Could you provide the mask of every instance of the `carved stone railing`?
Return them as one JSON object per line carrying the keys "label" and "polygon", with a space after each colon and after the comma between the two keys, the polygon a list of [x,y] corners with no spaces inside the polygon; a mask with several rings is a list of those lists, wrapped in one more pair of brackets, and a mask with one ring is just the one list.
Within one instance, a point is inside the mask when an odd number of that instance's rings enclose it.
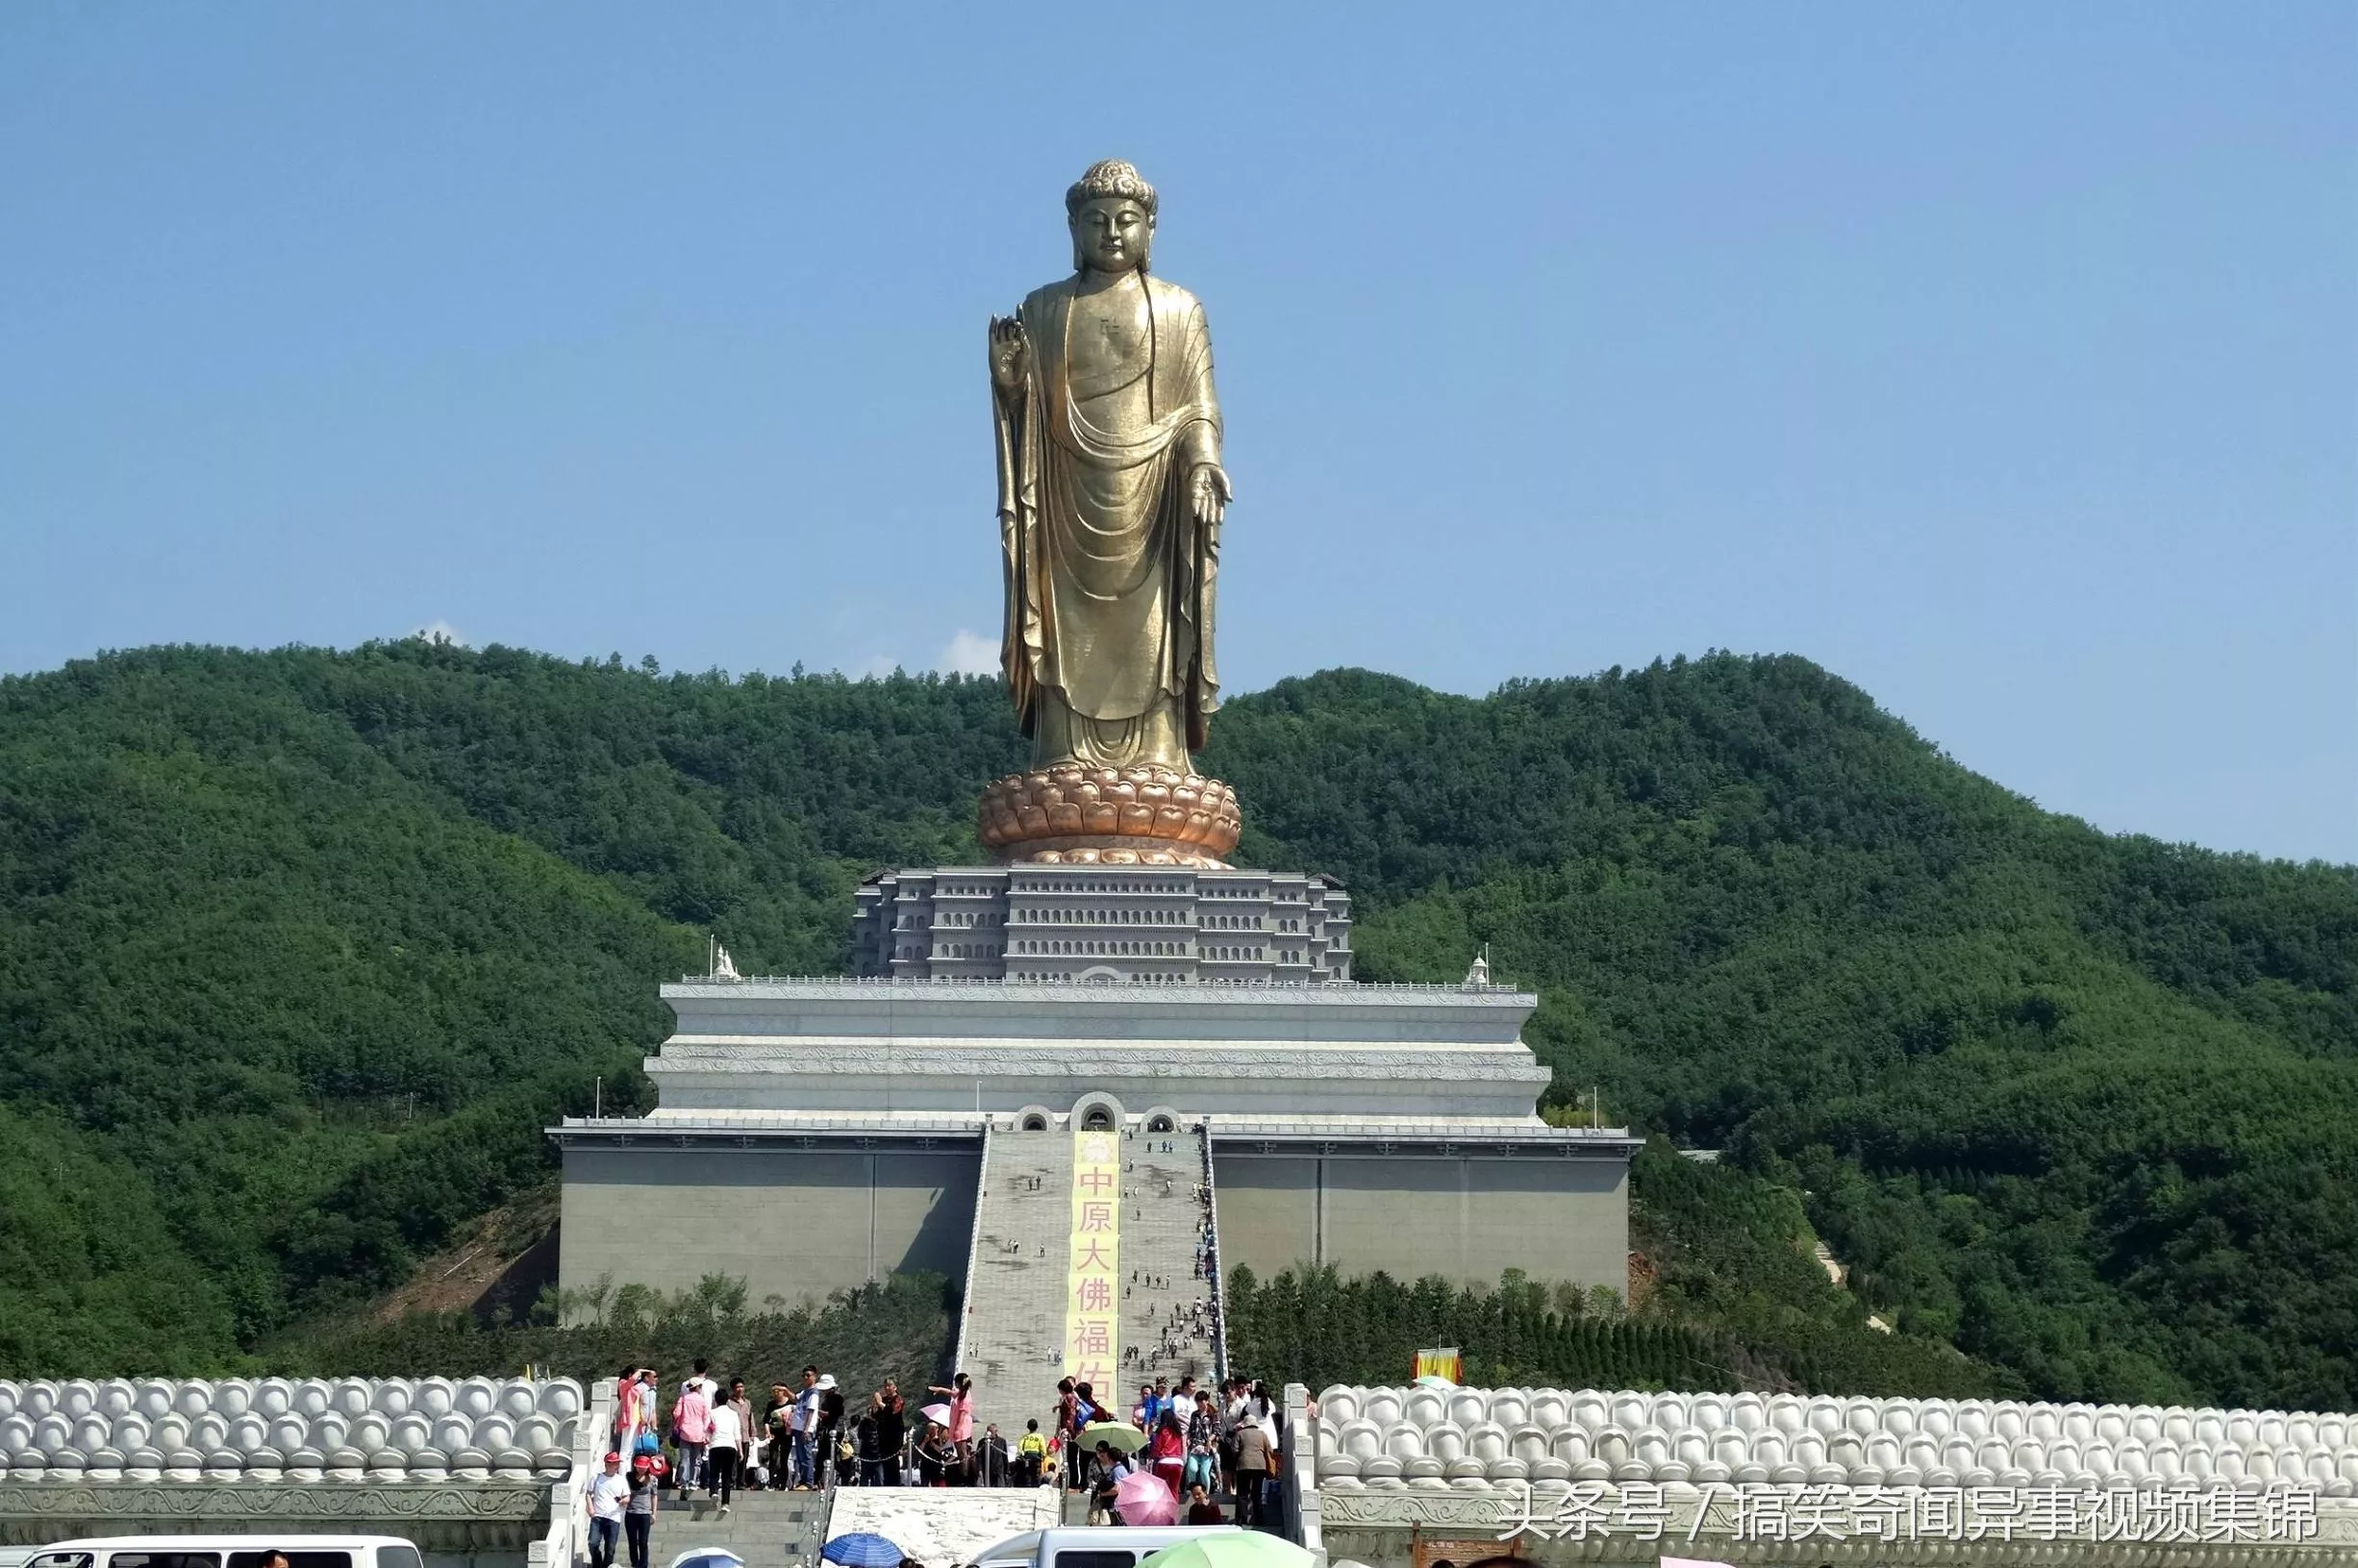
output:
{"label": "carved stone railing", "polygon": [[550,1489],[548,1526],[542,1537],[532,1544],[527,1553],[527,1568],[571,1568],[577,1557],[577,1542],[585,1539],[586,1527],[577,1531],[575,1516],[581,1507],[582,1487],[578,1481],[555,1484]]}
{"label": "carved stone railing", "polygon": [[1216,1377],[1224,1385],[1230,1370],[1226,1327],[1225,1291],[1219,1241],[1217,1188],[1211,1149],[1210,1123],[1199,1122],[1196,1129],[1206,1203],[1208,1253],[1207,1270],[1214,1328],[1213,1342]]}
{"label": "carved stone railing", "polygon": [[965,1274],[960,1283],[959,1328],[949,1372],[953,1378],[967,1365],[967,1350],[974,1314],[974,1289],[985,1213],[984,1200],[991,1175],[991,1157],[992,1124],[987,1117],[982,1124],[982,1148],[978,1170],[978,1180]]}
{"label": "carved stone railing", "polygon": [[[756,985],[818,985],[870,988],[950,988],[982,986],[1065,990],[1094,988],[1093,984],[1060,976],[893,976],[747,975],[730,979],[699,974],[682,974],[680,985],[741,986]],[[1339,983],[1291,979],[1204,977],[1189,979],[1183,988],[1332,991],[1340,990],[1355,995],[1444,993],[1480,996],[1530,995],[1512,983],[1469,984],[1463,983],[1354,982]]]}
{"label": "carved stone railing", "polygon": [[1332,1550],[1359,1556],[1388,1552],[1386,1531],[1519,1545],[1515,1554],[1547,1564],[1648,1560],[1659,1551],[1753,1564],[2112,1563],[2165,1568],[2358,1561],[2358,1414],[1969,1400],[1538,1388],[1333,1386],[1318,1395],[1310,1446],[1322,1531]]}
{"label": "carved stone railing", "polygon": [[0,1476],[13,1481],[138,1484],[244,1480],[260,1483],[402,1480],[426,1483],[545,1483],[573,1478],[584,1390],[572,1381],[489,1378],[269,1379],[0,1381]]}
{"label": "carved stone railing", "polygon": [[1310,1410],[1308,1388],[1300,1382],[1288,1382],[1283,1389],[1284,1433],[1280,1509],[1288,1537],[1313,1554],[1317,1568],[1326,1568],[1327,1555],[1323,1540],[1323,1514],[1317,1478],[1317,1446],[1316,1425]]}
{"label": "carved stone railing", "polygon": [[[568,1481],[551,1489],[550,1531],[535,1554],[544,1557],[548,1568],[572,1568],[588,1556],[589,1524],[586,1489],[589,1479],[601,1473],[615,1397],[615,1379],[606,1379],[593,1385],[588,1408],[576,1425],[573,1446],[573,1473]],[[599,1404],[598,1390],[604,1390],[604,1404]]]}

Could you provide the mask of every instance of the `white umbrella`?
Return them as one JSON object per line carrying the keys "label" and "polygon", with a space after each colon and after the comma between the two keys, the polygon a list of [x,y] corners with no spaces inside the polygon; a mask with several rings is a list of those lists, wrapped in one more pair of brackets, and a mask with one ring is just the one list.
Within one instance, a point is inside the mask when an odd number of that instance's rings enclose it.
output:
{"label": "white umbrella", "polygon": [[670,1568],[745,1568],[744,1560],[735,1553],[717,1547],[704,1546],[683,1552],[673,1559]]}

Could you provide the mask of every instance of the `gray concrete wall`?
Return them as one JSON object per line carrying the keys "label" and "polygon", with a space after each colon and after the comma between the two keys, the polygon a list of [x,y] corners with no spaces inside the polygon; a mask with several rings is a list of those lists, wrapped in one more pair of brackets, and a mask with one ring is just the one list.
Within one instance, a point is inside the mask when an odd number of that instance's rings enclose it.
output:
{"label": "gray concrete wall", "polygon": [[1219,1153],[1215,1146],[1214,1170],[1223,1272],[1244,1263],[1264,1280],[1297,1262],[1317,1260],[1318,1254],[1317,1209],[1318,1161],[1315,1158],[1233,1156]]}
{"label": "gray concrete wall", "polygon": [[1456,1282],[1494,1286],[1506,1268],[1520,1268],[1536,1280],[1627,1288],[1627,1164],[1619,1160],[1397,1156],[1242,1155],[1215,1150],[1222,1251],[1227,1268],[1242,1263],[1264,1278],[1300,1263],[1331,1263],[1348,1277],[1382,1270],[1407,1281],[1436,1273]]}
{"label": "gray concrete wall", "polygon": [[931,1271],[963,1280],[968,1252],[980,1165],[980,1146],[972,1151],[790,1151],[642,1147],[567,1150],[564,1162],[559,1281],[571,1290],[610,1274],[615,1285],[637,1282],[672,1291],[691,1284],[706,1272],[743,1276],[755,1308],[773,1293],[793,1304],[904,1271]]}

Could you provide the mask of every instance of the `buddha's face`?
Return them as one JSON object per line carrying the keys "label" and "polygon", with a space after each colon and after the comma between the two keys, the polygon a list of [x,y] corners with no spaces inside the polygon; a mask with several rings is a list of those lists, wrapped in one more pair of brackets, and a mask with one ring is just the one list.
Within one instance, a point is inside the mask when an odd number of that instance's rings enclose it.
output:
{"label": "buddha's face", "polygon": [[1140,202],[1123,197],[1096,197],[1084,202],[1069,219],[1077,267],[1112,273],[1137,269],[1147,263],[1154,229],[1154,220]]}

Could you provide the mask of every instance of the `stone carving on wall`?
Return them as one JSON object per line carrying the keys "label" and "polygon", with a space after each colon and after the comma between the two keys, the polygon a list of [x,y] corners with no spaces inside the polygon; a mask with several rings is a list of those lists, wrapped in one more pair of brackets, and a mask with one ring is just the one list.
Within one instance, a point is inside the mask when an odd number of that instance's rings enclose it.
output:
{"label": "stone carving on wall", "polygon": [[1251,1048],[1191,1043],[1184,1060],[1166,1061],[1138,1052],[1090,1046],[1069,1049],[797,1045],[725,1047],[666,1045],[657,1063],[658,1069],[875,1076],[916,1071],[958,1077],[1116,1076],[1124,1080],[1217,1078],[1246,1071],[1258,1079],[1277,1075],[1348,1081],[1374,1079],[1473,1081],[1544,1083],[1550,1075],[1518,1047],[1492,1047],[1489,1061],[1461,1051]]}
{"label": "stone carving on wall", "polygon": [[[1073,983],[1014,978],[987,989],[962,979],[806,977],[721,983],[690,976],[669,989],[696,996],[724,995],[733,1000],[841,1001],[891,990],[981,1007],[1031,1008],[1042,1005],[1103,1007],[1109,1004],[1158,1003],[1196,1008],[1206,1006],[1278,1007],[1303,1004],[1332,1012],[1339,1005],[1333,988],[1306,983],[1290,984],[1204,983],[1181,987],[1133,983]],[[1350,985],[1342,1005],[1354,1008],[1425,1008],[1495,1009],[1519,1003],[1526,1011],[1536,1005],[1536,995],[1498,986],[1471,987],[1459,984],[1367,983]]]}
{"label": "stone carving on wall", "polygon": [[436,1484],[371,1485],[326,1482],[311,1484],[242,1481],[219,1484],[13,1481],[0,1491],[0,1516],[121,1518],[338,1520],[405,1519],[534,1521],[547,1510],[547,1483]]}

